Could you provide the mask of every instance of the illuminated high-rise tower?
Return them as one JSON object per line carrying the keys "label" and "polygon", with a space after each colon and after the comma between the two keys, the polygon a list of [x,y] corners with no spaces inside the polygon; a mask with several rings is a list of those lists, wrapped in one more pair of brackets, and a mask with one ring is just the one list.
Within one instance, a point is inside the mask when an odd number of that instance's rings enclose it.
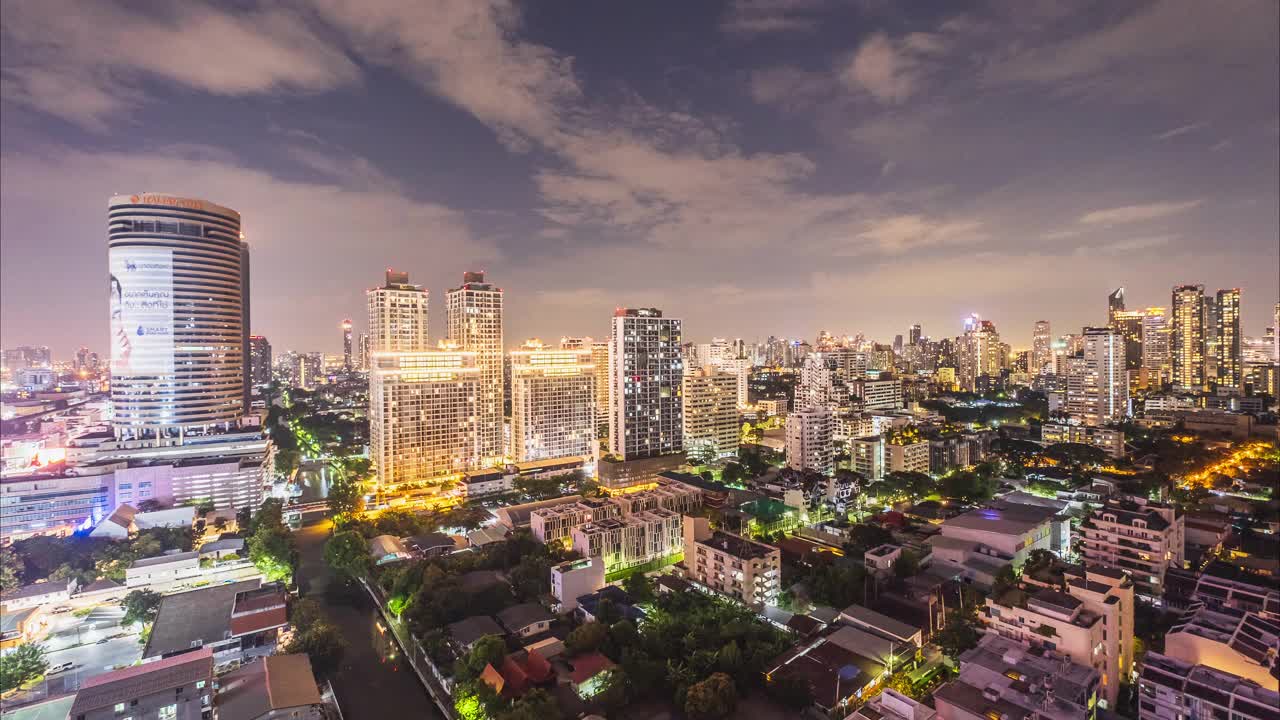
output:
{"label": "illuminated high-rise tower", "polygon": [[595,398],[595,377],[589,338],[572,348],[551,349],[536,340],[527,341],[520,349],[511,352],[512,429],[512,457],[517,462],[522,462],[591,455],[596,433]]}
{"label": "illuminated high-rise tower", "polygon": [[474,353],[479,371],[480,394],[477,400],[477,433],[481,463],[486,466],[501,463],[505,456],[503,433],[504,384],[503,331],[503,289],[484,281],[484,272],[465,272],[461,286],[448,291],[446,296],[448,335],[462,350]]}
{"label": "illuminated high-rise tower", "polygon": [[353,368],[353,345],[352,322],[349,318],[343,320],[341,326],[343,333],[343,348],[344,370],[350,372]]}
{"label": "illuminated high-rise tower", "polygon": [[240,215],[235,211],[203,200],[150,193],[110,198],[108,210],[108,252],[110,283],[111,389],[116,434],[125,438],[156,439],[181,436],[204,427],[227,426],[238,421],[248,409],[248,247],[243,241]]}
{"label": "illuminated high-rise tower", "polygon": [[1219,289],[1216,295],[1215,329],[1216,343],[1216,384],[1218,388],[1243,391],[1243,364],[1240,325],[1240,289]]}
{"label": "illuminated high-rise tower", "polygon": [[1035,323],[1033,333],[1033,343],[1031,357],[1031,365],[1027,370],[1033,374],[1039,374],[1045,370],[1043,369],[1053,361],[1051,345],[1052,340],[1049,320],[1040,320]]}
{"label": "illuminated high-rise tower", "polygon": [[388,268],[384,285],[367,291],[368,302],[370,346],[372,352],[397,352],[426,351],[432,349],[428,337],[428,312],[429,292],[420,286],[410,284],[408,272],[398,272]]}
{"label": "illuminated high-rise tower", "polygon": [[1202,392],[1206,382],[1204,349],[1205,345],[1205,305],[1202,285],[1182,285],[1174,288],[1172,294],[1171,313],[1172,317],[1170,343],[1170,353],[1173,385],[1176,389],[1192,392]]}
{"label": "illuminated high-rise tower", "polygon": [[1125,354],[1127,344],[1124,337],[1113,328],[1084,328],[1083,379],[1083,422],[1088,425],[1101,425],[1123,420],[1128,415],[1129,383]]}
{"label": "illuminated high-rise tower", "polygon": [[682,395],[683,373],[681,320],[663,317],[662,311],[652,308],[616,309],[613,319],[610,359],[610,451],[625,461],[683,452],[683,410]]}
{"label": "illuminated high-rise tower", "polygon": [[1162,307],[1151,307],[1144,310],[1142,324],[1142,369],[1146,376],[1146,385],[1159,387],[1171,375],[1170,357],[1170,329],[1167,319],[1166,309]]}

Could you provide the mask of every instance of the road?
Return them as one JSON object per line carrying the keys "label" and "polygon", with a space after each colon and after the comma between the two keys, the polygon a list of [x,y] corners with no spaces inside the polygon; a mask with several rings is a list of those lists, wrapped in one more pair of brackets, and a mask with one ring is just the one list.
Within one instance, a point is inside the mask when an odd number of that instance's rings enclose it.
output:
{"label": "road", "polygon": [[138,625],[128,629],[119,626],[124,611],[114,604],[95,607],[86,617],[77,617],[70,613],[53,616],[50,633],[42,643],[48,651],[46,657],[51,668],[69,662],[74,663],[71,669],[48,676],[37,686],[6,701],[6,705],[20,705],[72,693],[88,679],[119,667],[131,665],[140,660],[143,648],[139,642]]}
{"label": "road", "polygon": [[302,528],[294,533],[299,553],[298,584],[303,594],[321,603],[348,643],[341,670],[332,682],[346,720],[385,720],[390,717],[407,717],[437,720],[441,715],[412,670],[400,658],[394,643],[376,629],[377,611],[362,590],[355,597],[356,604],[333,604],[326,601],[324,590],[330,572],[323,560],[323,546],[329,535],[331,523],[325,520]]}

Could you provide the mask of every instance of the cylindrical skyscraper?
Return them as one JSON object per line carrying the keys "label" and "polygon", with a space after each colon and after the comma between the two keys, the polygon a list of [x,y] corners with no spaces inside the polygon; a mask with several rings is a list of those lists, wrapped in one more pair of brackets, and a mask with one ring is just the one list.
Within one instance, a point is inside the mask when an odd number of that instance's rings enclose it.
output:
{"label": "cylindrical skyscraper", "polygon": [[245,339],[248,327],[247,246],[242,243],[239,212],[198,199],[148,193],[110,198],[108,224],[110,285],[111,391],[116,432],[120,437],[147,438],[173,437],[193,429],[236,422],[247,410]]}

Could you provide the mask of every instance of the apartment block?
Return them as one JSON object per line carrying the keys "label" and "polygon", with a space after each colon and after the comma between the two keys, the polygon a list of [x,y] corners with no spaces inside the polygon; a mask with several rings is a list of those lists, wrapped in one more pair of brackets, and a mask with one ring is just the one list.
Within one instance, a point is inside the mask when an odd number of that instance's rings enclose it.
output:
{"label": "apartment block", "polygon": [[734,375],[705,367],[683,375],[683,428],[685,449],[692,461],[710,462],[725,457],[736,456],[741,432],[738,408],[738,380]]}
{"label": "apartment block", "polygon": [[1280,679],[1277,675],[1277,655],[1280,651],[1280,622],[1269,620],[1253,612],[1216,612],[1194,604],[1165,635],[1165,654],[1180,661],[1209,667],[1253,682],[1273,691],[1280,691]]}
{"label": "apartment block", "polygon": [[592,522],[573,530],[573,549],[587,557],[600,557],[605,565],[606,576],[626,569],[678,555],[683,551],[681,515],[664,509],[656,509],[610,519]]}
{"label": "apartment block", "polygon": [[928,473],[930,469],[930,443],[924,441],[908,442],[895,442],[891,440],[886,446],[887,462],[889,472],[917,472]]}
{"label": "apartment block", "polygon": [[881,436],[851,438],[848,442],[851,466],[853,470],[869,480],[874,481],[882,479],[886,473],[885,444]]}
{"label": "apartment block", "polygon": [[779,549],[729,533],[711,530],[705,518],[685,517],[683,523],[684,566],[687,578],[715,591],[757,608],[776,601],[781,579],[781,558]]}
{"label": "apartment block", "polygon": [[522,462],[591,455],[596,435],[596,382],[590,349],[551,349],[532,339],[519,349],[511,352],[511,455],[516,462]]}
{"label": "apartment block", "polygon": [[1139,684],[1139,720],[1280,720],[1280,693],[1227,672],[1152,652],[1145,656]]}
{"label": "apartment block", "polygon": [[1082,665],[1059,653],[1045,648],[1024,648],[1014,641],[987,633],[976,646],[961,655],[959,677],[935,690],[933,697],[939,720],[1089,720],[1095,717],[1095,706],[1101,678],[1098,670],[1088,665]]}
{"label": "apartment block", "polygon": [[1101,449],[1114,458],[1122,457],[1125,452],[1125,436],[1122,430],[1067,423],[1044,423],[1042,427],[1042,442],[1051,444],[1058,443],[1076,443],[1090,445]]}
{"label": "apartment block", "polygon": [[1080,527],[1083,537],[1082,554],[1086,563],[1103,565],[1121,570],[1132,577],[1138,596],[1150,602],[1160,604],[1164,593],[1166,569],[1171,566],[1181,567],[1185,556],[1185,520],[1175,508],[1139,498],[1109,499],[1104,506],[1093,511]]}

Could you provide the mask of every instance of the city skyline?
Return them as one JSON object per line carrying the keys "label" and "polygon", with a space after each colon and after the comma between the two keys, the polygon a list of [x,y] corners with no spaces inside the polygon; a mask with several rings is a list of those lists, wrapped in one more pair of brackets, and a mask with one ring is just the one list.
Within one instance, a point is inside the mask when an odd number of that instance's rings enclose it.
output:
{"label": "city skyline", "polygon": [[[4,4],[2,345],[49,344],[59,357],[108,346],[102,309],[102,213],[111,194],[155,191],[205,199],[238,210],[254,254],[252,331],[281,349],[341,351],[340,320],[363,317],[363,294],[390,264],[436,293],[431,327],[444,328],[444,294],[462,271],[484,271],[506,291],[506,348],[528,337],[605,336],[615,307],[659,307],[684,320],[688,339],[862,333],[886,342],[918,322],[929,337],[956,337],[969,312],[993,321],[1006,341],[1029,348],[1034,321],[1049,319],[1057,335],[1106,322],[1105,295],[1123,284],[1131,308],[1168,305],[1172,286],[1241,287],[1242,334],[1261,336],[1277,297],[1277,52],[1274,3],[1238,3],[1226,12],[1193,2],[1148,2],[1122,9],[956,6],[940,10],[873,3],[845,6],[816,1],[712,3],[682,10],[678,34],[660,5],[609,10],[458,3],[452,12],[421,13],[414,3],[373,3],[359,13],[329,4],[233,10],[201,5]],[[179,25],[187,38],[213,34],[240,50],[211,73],[200,58],[180,60],[163,45]],[[124,53],[131,41],[87,29],[106,27],[153,39],[143,51]],[[462,26],[472,31],[467,46],[453,40]]]}

